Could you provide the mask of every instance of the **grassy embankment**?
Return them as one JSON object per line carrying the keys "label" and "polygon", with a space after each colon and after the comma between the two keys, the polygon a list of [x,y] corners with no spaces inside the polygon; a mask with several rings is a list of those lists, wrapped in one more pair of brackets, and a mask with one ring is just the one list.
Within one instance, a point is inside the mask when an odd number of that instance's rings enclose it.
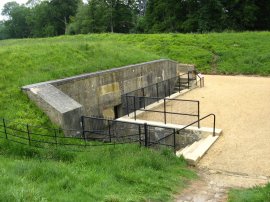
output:
{"label": "grassy embankment", "polygon": [[[20,90],[21,86],[37,82],[60,78],[88,72],[161,58],[169,58],[184,63],[194,63],[203,73],[234,74],[270,75],[270,33],[266,32],[256,33],[246,33],[234,33],[195,35],[191,34],[137,35],[120,35],[114,34],[67,36],[45,39],[33,39],[0,41],[0,66],[1,70],[0,79],[0,117],[27,123],[51,126],[51,124],[46,116],[32,104]],[[12,149],[1,144],[1,159],[0,168],[1,176],[6,176],[0,185],[0,198],[6,201],[11,200],[54,200],[50,197],[55,197],[59,200],[91,199],[112,201],[125,200],[143,200],[147,199],[168,200],[172,192],[176,190],[176,186],[183,183],[183,179],[192,175],[185,167],[183,162],[175,158],[133,147],[120,146],[115,148],[93,148],[93,153],[71,154],[64,152],[41,151],[17,147]],[[54,159],[44,161],[50,157]],[[67,156],[67,160],[61,159]]]}

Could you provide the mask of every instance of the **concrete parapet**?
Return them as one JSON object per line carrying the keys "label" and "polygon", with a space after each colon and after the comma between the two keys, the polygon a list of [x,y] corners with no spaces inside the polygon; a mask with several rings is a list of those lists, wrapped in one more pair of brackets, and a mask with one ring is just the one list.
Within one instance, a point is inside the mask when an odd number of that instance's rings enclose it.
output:
{"label": "concrete parapet", "polygon": [[65,132],[66,135],[76,135],[76,130],[79,132],[81,130],[80,123],[80,118],[82,114],[82,105],[75,101],[67,95],[55,87],[49,84],[39,85],[40,86],[30,88],[26,91],[28,95],[37,105],[39,107],[48,115],[52,122],[62,127],[62,129],[67,130],[71,128],[75,131]]}

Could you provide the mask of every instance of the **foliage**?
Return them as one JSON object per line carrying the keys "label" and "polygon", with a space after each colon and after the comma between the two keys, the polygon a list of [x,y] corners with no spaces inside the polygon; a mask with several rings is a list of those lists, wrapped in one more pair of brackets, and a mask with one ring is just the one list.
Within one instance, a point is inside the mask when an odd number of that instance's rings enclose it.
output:
{"label": "foliage", "polygon": [[230,191],[229,194],[229,201],[232,202],[266,202],[270,201],[270,183],[263,187],[256,187],[248,189],[235,189]]}
{"label": "foliage", "polygon": [[32,2],[33,6],[20,5],[15,2],[9,2],[5,4],[3,9],[2,14],[9,18],[4,23],[5,27],[5,31],[7,34],[7,38],[16,38],[39,37],[54,36],[58,35],[62,35],[66,33],[68,24],[70,21],[70,17],[75,15],[78,5],[83,2],[80,0],[53,0],[49,1],[43,1],[36,3]]}
{"label": "foliage", "polygon": [[111,32],[122,33],[150,33],[173,32],[197,32],[201,33],[210,32],[220,32],[228,30],[240,31],[251,30],[270,30],[270,5],[267,0],[258,1],[252,0],[203,0],[199,1],[195,0],[116,0],[89,0],[86,4],[81,0],[50,0],[46,1],[36,0],[31,0],[25,5],[20,5],[15,2],[8,2],[1,13],[9,18],[1,27],[0,32],[0,38],[16,38],[37,37],[56,36],[66,34],[81,34]]}

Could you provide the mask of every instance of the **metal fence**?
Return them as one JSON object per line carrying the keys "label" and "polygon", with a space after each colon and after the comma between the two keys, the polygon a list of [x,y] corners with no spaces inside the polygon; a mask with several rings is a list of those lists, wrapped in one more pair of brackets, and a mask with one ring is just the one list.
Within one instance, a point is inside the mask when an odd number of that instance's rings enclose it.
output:
{"label": "metal fence", "polygon": [[[191,72],[187,72],[187,73],[182,74],[172,78],[144,87],[135,90],[122,95],[122,99],[123,107],[125,108],[126,97],[128,96],[147,97],[159,97],[164,98],[169,96],[174,93],[179,92],[179,94],[182,90],[190,88],[191,82],[191,81],[195,80],[195,78]],[[152,103],[148,103],[146,104],[150,104]]]}
{"label": "metal fence", "polygon": [[[4,119],[2,119],[0,126],[0,138],[13,142],[34,147],[45,148],[51,145],[64,147],[71,151],[80,151],[96,146],[108,146],[113,145],[134,143],[145,147],[149,147],[157,149],[161,149],[165,148],[173,150],[174,152],[186,145],[181,142],[186,133],[186,129],[190,126],[212,115],[214,119],[213,126],[213,135],[215,135],[215,114],[210,114],[180,129],[168,127],[164,127],[147,124],[133,123],[116,120],[112,120],[101,118],[82,116],[82,131],[72,130],[66,130],[55,128],[49,128],[18,123]],[[78,133],[75,137],[65,136],[70,131]]]}
{"label": "metal fence", "polygon": [[[126,112],[128,116],[132,115],[135,120],[137,119],[157,121],[162,122],[165,124],[170,123],[175,124],[186,125],[200,119],[200,102],[196,100],[191,100],[171,98],[148,97],[132,96],[126,96],[125,100]],[[200,128],[200,120],[195,124]]]}
{"label": "metal fence", "polygon": [[[209,114],[205,116],[199,119],[199,120],[189,124],[184,127],[180,129],[177,129],[173,134],[169,134],[159,139],[155,144],[158,144],[163,141],[167,141],[173,139],[174,139],[174,144],[175,142],[174,148],[178,147],[177,146],[176,141],[176,137],[178,137],[180,133],[181,134],[183,135],[185,130],[189,127],[198,122],[206,119],[210,117],[213,117],[213,136],[215,136],[216,124],[216,118],[215,114]],[[179,145],[179,142],[178,143]]]}
{"label": "metal fence", "polygon": [[[62,147],[66,148],[69,150],[79,151],[78,150],[92,147],[97,146],[108,146],[117,144],[121,144],[121,142],[108,143],[96,141],[92,141],[86,136],[84,130],[66,130],[59,128],[49,128],[27,124],[24,124],[12,121],[2,118],[0,125],[0,138],[8,140],[8,141],[40,148],[45,148],[49,146]],[[67,134],[77,134],[74,136],[67,136]]]}
{"label": "metal fence", "polygon": [[174,151],[176,150],[177,146],[175,142],[175,138],[167,138],[166,140],[158,141],[160,139],[164,137],[172,134],[176,135],[176,130],[173,128],[156,126],[150,125],[146,123],[142,124],[138,123],[134,123],[116,120],[110,120],[102,118],[93,117],[89,117],[83,116],[82,119],[84,135],[86,136],[88,140],[96,140],[104,142],[115,143],[122,143],[131,142],[140,144],[141,146],[159,148],[168,148]]}

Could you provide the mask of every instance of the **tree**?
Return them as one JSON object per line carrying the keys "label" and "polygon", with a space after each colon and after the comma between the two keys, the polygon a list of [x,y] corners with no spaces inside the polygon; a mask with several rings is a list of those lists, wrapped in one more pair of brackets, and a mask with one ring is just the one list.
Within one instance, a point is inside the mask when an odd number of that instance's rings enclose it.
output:
{"label": "tree", "polygon": [[30,33],[30,27],[28,21],[29,16],[30,12],[30,9],[26,7],[15,2],[9,2],[4,5],[4,8],[2,12],[2,15],[4,15],[8,17],[8,20],[5,21],[4,24],[7,34],[10,38],[22,38],[29,37]]}
{"label": "tree", "polygon": [[51,15],[47,17],[51,18],[51,24],[54,28],[56,32],[56,35],[60,35],[65,34],[67,30],[67,26],[70,21],[70,17],[73,16],[75,16],[78,6],[78,4],[82,2],[81,0],[51,0],[49,3],[50,13]]}

